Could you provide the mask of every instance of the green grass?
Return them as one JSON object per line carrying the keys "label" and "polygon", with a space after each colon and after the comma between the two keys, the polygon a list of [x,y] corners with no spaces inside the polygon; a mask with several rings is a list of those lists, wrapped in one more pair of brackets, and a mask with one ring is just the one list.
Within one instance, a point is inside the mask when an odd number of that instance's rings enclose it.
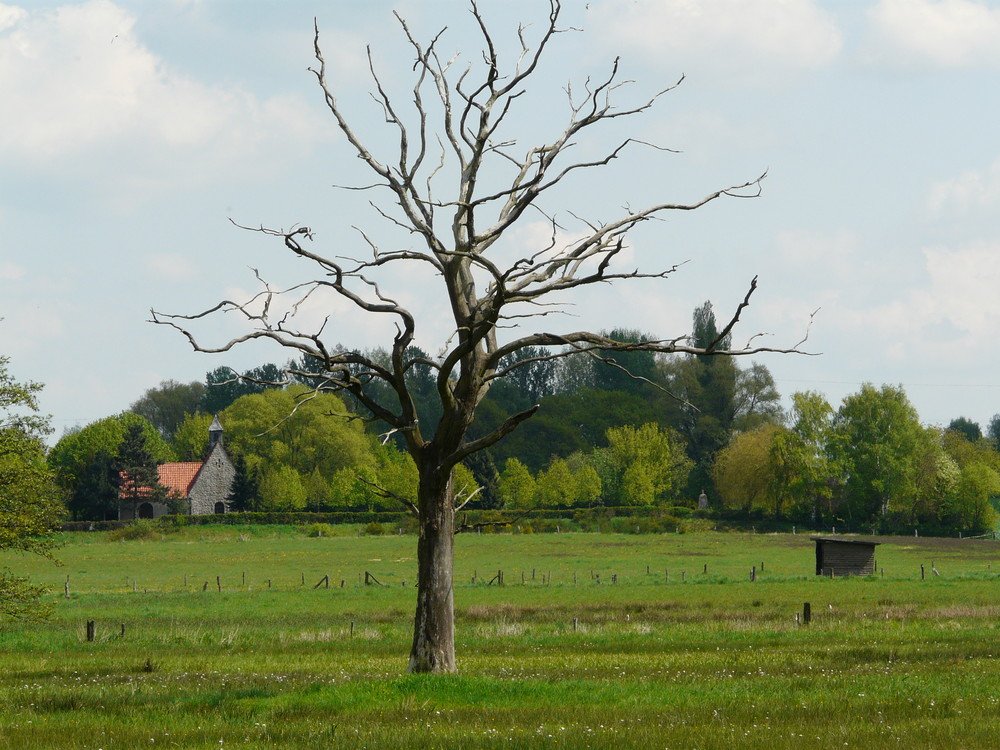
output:
{"label": "green grass", "polygon": [[[297,529],[204,527],[171,533],[150,541],[109,542],[106,534],[67,534],[59,554],[63,565],[12,555],[1,562],[50,585],[54,616],[42,624],[8,623],[0,633],[0,748],[265,747],[523,747],[660,748],[904,746],[922,748],[996,746],[1000,714],[1000,566],[1000,545],[996,542],[893,538],[878,547],[879,575],[869,578],[815,578],[812,544],[806,535],[675,534],[661,535],[469,535],[456,540],[457,676],[442,678],[404,674],[413,612],[414,537],[307,537]],[[805,628],[794,619],[808,600],[814,621]],[[359,585],[366,569],[386,586]],[[86,642],[86,620],[97,622],[96,641]],[[502,568],[506,586],[486,584]],[[311,586],[329,575],[331,588]]]}

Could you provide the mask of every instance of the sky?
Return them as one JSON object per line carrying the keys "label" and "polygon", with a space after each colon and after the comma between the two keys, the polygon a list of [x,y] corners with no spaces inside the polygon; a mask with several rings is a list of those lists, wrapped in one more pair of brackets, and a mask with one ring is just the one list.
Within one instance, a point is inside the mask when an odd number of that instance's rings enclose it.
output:
{"label": "sky", "polygon": [[[865,383],[902,385],[926,424],[944,425],[961,415],[985,425],[1000,408],[1000,142],[1000,1],[938,0],[567,0],[558,34],[510,121],[519,151],[557,136],[568,119],[567,87],[578,94],[620,58],[619,106],[634,106],[684,78],[649,111],[583,136],[575,149],[585,158],[604,153],[628,136],[642,141],[602,171],[584,171],[562,184],[544,204],[571,236],[582,220],[610,221],[628,207],[694,200],[767,172],[759,198],[728,198],[644,224],[631,235],[622,265],[655,271],[681,264],[667,279],[591,288],[569,300],[559,315],[521,322],[548,331],[630,328],[669,338],[690,332],[692,310],[709,299],[719,320],[731,316],[755,275],[759,286],[733,339],[787,349],[809,334],[801,355],[761,355],[784,397],[804,389],[823,392],[834,407]],[[122,410],[167,378],[187,383],[224,364],[240,369],[289,359],[282,349],[257,343],[223,354],[197,354],[178,332],[149,323],[150,309],[191,314],[259,291],[258,275],[276,288],[314,277],[313,268],[285,252],[279,239],[235,227],[311,227],[318,252],[358,258],[366,252],[361,230],[384,248],[413,247],[413,238],[395,233],[369,204],[385,196],[342,189],[373,182],[335,125],[312,73],[314,18],[337,100],[376,155],[391,159],[393,140],[372,99],[366,45],[383,83],[408,114],[413,61],[395,10],[423,43],[447,26],[437,48],[459,68],[477,62],[480,46],[465,0],[89,0],[0,1],[0,346],[15,378],[45,383],[40,408],[52,416],[54,435]],[[417,344],[436,353],[449,335],[438,279],[411,274],[386,276],[383,289],[417,314]],[[308,322],[329,316],[325,339],[355,348],[385,346],[392,330],[329,299],[315,299],[302,311]],[[531,41],[547,19],[544,0],[480,0],[505,63],[514,60],[519,23]],[[521,252],[548,240],[546,225],[536,214],[510,234],[508,252]],[[244,330],[232,315],[199,326],[203,344],[217,346]]]}

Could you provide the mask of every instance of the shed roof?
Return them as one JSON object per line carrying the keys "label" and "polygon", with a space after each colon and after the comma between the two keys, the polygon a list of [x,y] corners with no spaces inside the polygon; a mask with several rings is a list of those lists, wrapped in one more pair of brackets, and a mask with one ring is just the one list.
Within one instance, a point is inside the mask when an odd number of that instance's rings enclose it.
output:
{"label": "shed roof", "polygon": [[834,538],[830,537],[810,537],[810,539],[817,542],[834,543],[849,544],[875,546],[882,543],[858,539]]}

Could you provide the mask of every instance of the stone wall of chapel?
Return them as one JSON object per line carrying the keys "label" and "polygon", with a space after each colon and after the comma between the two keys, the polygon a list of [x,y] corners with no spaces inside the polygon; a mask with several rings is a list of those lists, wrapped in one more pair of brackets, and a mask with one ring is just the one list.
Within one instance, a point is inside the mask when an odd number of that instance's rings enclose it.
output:
{"label": "stone wall of chapel", "polygon": [[235,467],[221,441],[212,450],[206,459],[190,490],[190,514],[195,515],[214,514],[216,502],[223,502],[229,512],[228,498],[236,472]]}

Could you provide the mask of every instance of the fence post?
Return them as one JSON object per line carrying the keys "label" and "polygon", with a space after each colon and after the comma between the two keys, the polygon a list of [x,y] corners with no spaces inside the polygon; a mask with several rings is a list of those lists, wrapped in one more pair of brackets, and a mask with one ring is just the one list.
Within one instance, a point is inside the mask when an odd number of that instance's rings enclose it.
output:
{"label": "fence post", "polygon": [[804,602],[803,607],[802,620],[804,624],[809,624],[811,620],[811,604],[808,602]]}
{"label": "fence post", "polygon": [[90,642],[94,641],[95,637],[95,622],[92,620],[88,620],[86,624],[86,640]]}

